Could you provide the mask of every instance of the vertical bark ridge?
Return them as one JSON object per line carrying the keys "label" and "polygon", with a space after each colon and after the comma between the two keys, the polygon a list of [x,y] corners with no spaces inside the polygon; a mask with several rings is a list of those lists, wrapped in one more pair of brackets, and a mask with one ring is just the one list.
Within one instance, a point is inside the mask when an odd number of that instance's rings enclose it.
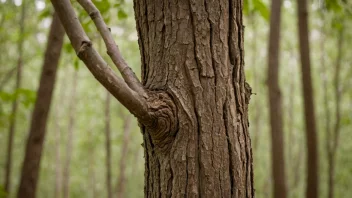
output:
{"label": "vertical bark ridge", "polygon": [[253,197],[252,176],[252,160],[248,130],[248,119],[247,115],[248,103],[245,86],[243,54],[243,28],[241,15],[242,2],[233,0],[210,1],[182,0],[175,2],[156,0],[139,1],[135,0],[134,4],[142,59],[144,69],[143,82],[148,89],[167,92],[171,96],[177,108],[178,129],[170,145],[170,149],[165,152],[160,152],[157,145],[153,145],[153,138],[149,135],[152,131],[142,128],[144,139],[145,157],[146,161],[145,186],[146,197]]}

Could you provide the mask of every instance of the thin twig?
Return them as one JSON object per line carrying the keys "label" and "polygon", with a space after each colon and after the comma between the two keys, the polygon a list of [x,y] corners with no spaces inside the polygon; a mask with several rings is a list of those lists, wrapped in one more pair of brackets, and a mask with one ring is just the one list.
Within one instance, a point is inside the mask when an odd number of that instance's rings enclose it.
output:
{"label": "thin twig", "polygon": [[75,50],[78,56],[84,63],[98,81],[118,100],[133,114],[144,124],[153,123],[153,118],[149,115],[146,103],[146,99],[134,91],[120,78],[119,78],[107,64],[96,50],[92,46],[91,42],[82,27],[75,12],[72,7],[70,0],[51,0],[52,3],[59,16],[73,47]]}
{"label": "thin twig", "polygon": [[121,73],[123,78],[129,86],[135,91],[141,95],[147,97],[147,95],[143,87],[138,79],[135,74],[122,57],[118,47],[114,40],[109,27],[107,26],[102,17],[100,12],[91,0],[77,0],[79,3],[85,10],[89,15],[95,24],[103,39],[107,49],[107,54],[109,55],[113,62]]}

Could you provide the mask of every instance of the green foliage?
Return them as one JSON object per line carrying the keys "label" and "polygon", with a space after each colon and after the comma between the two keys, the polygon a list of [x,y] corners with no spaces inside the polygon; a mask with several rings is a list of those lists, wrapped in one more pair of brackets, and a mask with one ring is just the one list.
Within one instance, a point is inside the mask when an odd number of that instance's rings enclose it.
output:
{"label": "green foliage", "polygon": [[0,198],[5,198],[7,194],[5,191],[5,190],[1,184],[0,187]]}
{"label": "green foliage", "polygon": [[36,97],[36,92],[32,90],[20,88],[11,93],[10,92],[0,91],[0,100],[4,102],[11,102],[17,99],[26,107],[28,108],[29,107],[33,104],[34,104]]}
{"label": "green foliage", "polygon": [[127,13],[122,10],[119,10],[118,13],[118,17],[120,20],[125,19],[128,17]]}
{"label": "green foliage", "polygon": [[270,13],[267,5],[261,0],[244,0],[244,6],[243,11],[246,16],[248,16],[253,14],[257,14],[257,13],[264,19],[268,22],[270,19]]}

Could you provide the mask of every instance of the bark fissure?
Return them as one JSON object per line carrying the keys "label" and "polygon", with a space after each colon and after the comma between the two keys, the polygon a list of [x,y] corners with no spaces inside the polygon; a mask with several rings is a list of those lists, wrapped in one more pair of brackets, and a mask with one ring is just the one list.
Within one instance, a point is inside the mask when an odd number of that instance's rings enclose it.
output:
{"label": "bark fissure", "polygon": [[[157,142],[153,139],[163,137],[144,129],[144,138],[146,161],[146,183],[145,187],[146,197],[150,197],[154,194],[161,197],[168,195],[172,197],[253,197],[252,160],[248,130],[247,114],[250,91],[245,84],[243,53],[243,30],[241,14],[242,5],[240,1],[210,1],[181,0],[174,2],[155,0],[148,1],[146,6],[144,1],[134,0],[135,11],[140,13],[136,17],[139,40],[141,46],[141,55],[148,56],[149,60],[141,64],[149,71],[143,82],[151,90],[166,90],[173,97],[173,101],[177,111],[178,128],[168,149],[163,152],[151,152],[150,144]],[[148,16],[141,14],[140,7],[146,8]],[[142,22],[148,20],[148,25]],[[163,192],[153,192],[158,189]],[[147,133],[151,135],[149,140]]]}

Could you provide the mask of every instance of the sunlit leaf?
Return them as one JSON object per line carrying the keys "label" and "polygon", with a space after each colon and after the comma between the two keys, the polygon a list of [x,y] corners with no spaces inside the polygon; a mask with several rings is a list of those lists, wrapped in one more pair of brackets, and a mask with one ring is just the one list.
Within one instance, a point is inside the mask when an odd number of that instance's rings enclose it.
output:
{"label": "sunlit leaf", "polygon": [[127,18],[128,14],[127,16],[127,13],[122,10],[119,10],[118,13],[118,17],[119,19],[123,19]]}

